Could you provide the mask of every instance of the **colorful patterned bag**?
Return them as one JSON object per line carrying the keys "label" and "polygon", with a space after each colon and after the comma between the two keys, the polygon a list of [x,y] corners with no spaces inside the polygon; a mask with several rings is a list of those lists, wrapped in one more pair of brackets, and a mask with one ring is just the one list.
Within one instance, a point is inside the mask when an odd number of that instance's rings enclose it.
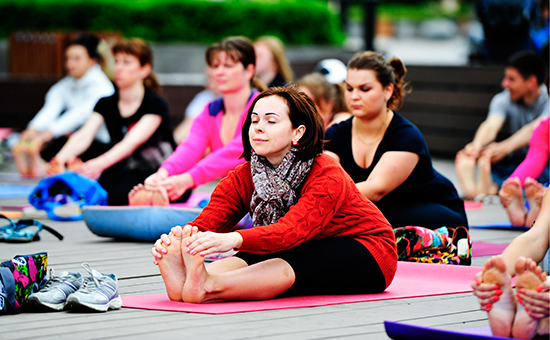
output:
{"label": "colorful patterned bag", "polygon": [[[471,261],[471,249],[468,231],[463,227],[452,228],[442,227],[436,230],[431,230],[423,227],[415,226],[405,226],[407,227],[395,228],[394,231],[397,242],[398,260],[404,261],[415,262],[461,265],[470,265]],[[465,251],[463,245],[467,245]]]}
{"label": "colorful patterned bag", "polygon": [[47,253],[38,253],[29,255],[17,255],[11,260],[0,263],[0,313],[10,312],[19,310],[31,293],[39,291],[41,287],[45,284],[47,280],[46,276],[47,268]]}

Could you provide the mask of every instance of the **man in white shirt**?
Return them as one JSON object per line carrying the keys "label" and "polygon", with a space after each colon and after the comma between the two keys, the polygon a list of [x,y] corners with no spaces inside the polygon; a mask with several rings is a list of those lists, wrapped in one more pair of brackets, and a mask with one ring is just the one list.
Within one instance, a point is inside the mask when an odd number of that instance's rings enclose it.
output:
{"label": "man in white shirt", "polygon": [[[66,52],[66,66],[68,75],[55,84],[46,95],[45,104],[28,125],[27,129],[21,133],[20,141],[12,150],[19,172],[24,176],[39,176],[43,174],[44,164],[40,157],[40,152],[43,150],[46,158],[54,156],[63,144],[54,142],[58,139],[66,140],[65,136],[75,131],[86,122],[92,112],[95,105],[100,98],[112,95],[114,91],[114,86],[99,65],[100,56],[97,50],[99,41],[97,37],[91,36],[83,36],[69,43]],[[104,129],[103,134],[97,137],[107,143],[109,138]]]}

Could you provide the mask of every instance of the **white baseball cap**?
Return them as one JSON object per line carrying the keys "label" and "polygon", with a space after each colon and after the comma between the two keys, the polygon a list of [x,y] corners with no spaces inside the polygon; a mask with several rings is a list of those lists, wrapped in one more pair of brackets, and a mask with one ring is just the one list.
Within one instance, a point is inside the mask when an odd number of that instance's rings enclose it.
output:
{"label": "white baseball cap", "polygon": [[316,71],[324,75],[325,79],[332,84],[339,84],[343,82],[346,78],[347,74],[347,68],[345,64],[341,61],[337,59],[324,59],[317,64],[317,69]]}

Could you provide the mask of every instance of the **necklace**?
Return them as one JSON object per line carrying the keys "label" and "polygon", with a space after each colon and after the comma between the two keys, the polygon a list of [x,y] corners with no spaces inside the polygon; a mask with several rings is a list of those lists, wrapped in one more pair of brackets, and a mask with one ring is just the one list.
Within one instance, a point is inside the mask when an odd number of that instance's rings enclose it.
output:
{"label": "necklace", "polygon": [[381,140],[384,135],[388,125],[389,120],[390,112],[389,108],[387,108],[385,118],[383,124],[382,123],[381,133],[378,134],[378,136],[370,141],[365,140],[361,133],[357,124],[354,124],[355,130],[355,134],[363,144],[367,145],[371,145]]}

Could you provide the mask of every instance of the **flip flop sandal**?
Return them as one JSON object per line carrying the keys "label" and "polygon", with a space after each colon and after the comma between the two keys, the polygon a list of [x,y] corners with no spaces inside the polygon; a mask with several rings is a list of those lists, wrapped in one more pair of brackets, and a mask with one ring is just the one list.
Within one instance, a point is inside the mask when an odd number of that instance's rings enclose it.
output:
{"label": "flip flop sandal", "polygon": [[7,225],[0,227],[0,241],[1,241],[5,240],[6,236],[12,233],[13,233],[13,231],[17,229],[17,225],[10,219],[4,215],[2,214],[0,214],[0,219],[4,219],[8,221],[9,222]]}
{"label": "flip flop sandal", "polygon": [[44,225],[39,221],[27,219],[24,219],[17,222],[15,231],[14,230],[5,237],[5,242],[18,243],[23,243],[41,240],[39,235],[40,231],[45,230],[51,233],[60,240],[63,240],[64,237],[58,232],[54,229],[48,226]]}

